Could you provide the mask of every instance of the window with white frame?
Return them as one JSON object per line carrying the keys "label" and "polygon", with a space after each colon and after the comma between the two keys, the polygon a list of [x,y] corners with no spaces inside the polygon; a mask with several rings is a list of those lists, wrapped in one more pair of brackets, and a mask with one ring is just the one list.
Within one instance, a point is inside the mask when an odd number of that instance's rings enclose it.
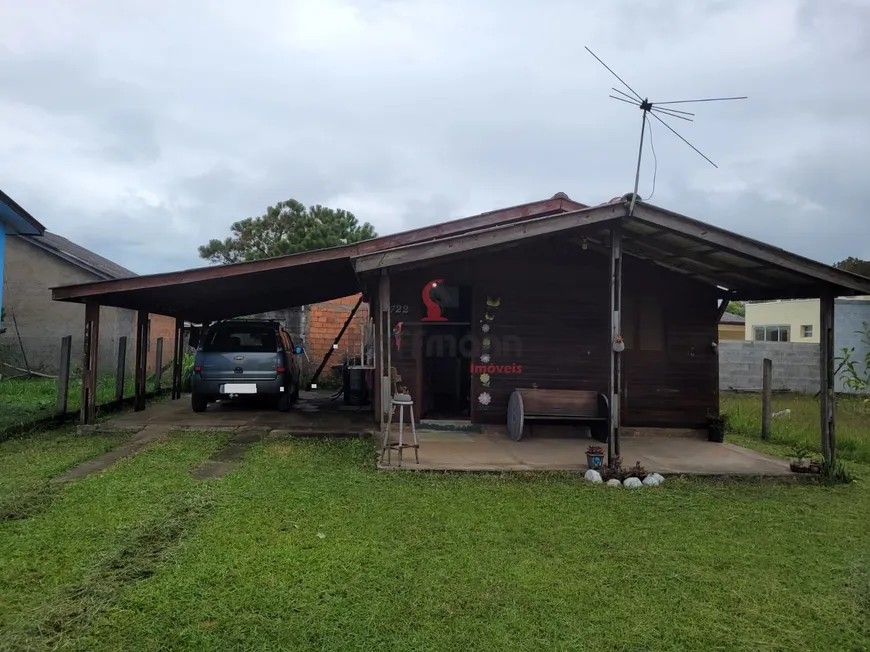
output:
{"label": "window with white frame", "polygon": [[813,325],[801,325],[801,336],[804,338],[809,338],[813,337]]}
{"label": "window with white frame", "polygon": [[786,325],[764,325],[764,326],[754,326],[754,341],[773,341],[786,342],[790,340],[789,334],[790,327]]}

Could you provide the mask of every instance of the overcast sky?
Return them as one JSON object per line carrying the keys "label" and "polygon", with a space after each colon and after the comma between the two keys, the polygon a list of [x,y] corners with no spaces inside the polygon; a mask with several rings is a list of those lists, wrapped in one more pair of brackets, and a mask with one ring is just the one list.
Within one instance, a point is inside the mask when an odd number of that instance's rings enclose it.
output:
{"label": "overcast sky", "polygon": [[[608,98],[615,81],[583,48],[588,45],[638,91],[654,101],[748,94],[749,101],[695,105],[696,122],[668,121],[720,167],[716,170],[654,121],[652,136],[659,163],[653,203],[829,263],[851,255],[870,259],[870,223],[864,198],[870,183],[870,11],[867,0],[734,0],[581,2],[577,0],[348,0],[274,1],[0,0],[0,186],[50,229],[141,274],[198,266],[197,245],[226,234],[232,221],[262,214],[267,206],[288,198],[349,210],[384,234],[548,197],[561,190],[582,203],[597,203],[632,190],[641,111]],[[639,194],[651,193],[655,161],[647,148]]]}

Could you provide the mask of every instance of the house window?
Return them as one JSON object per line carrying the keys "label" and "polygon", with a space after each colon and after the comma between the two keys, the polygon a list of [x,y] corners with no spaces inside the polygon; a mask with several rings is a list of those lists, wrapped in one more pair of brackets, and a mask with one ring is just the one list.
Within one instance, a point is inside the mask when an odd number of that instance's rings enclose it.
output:
{"label": "house window", "polygon": [[801,333],[803,338],[809,338],[813,337],[813,325],[801,325]]}
{"label": "house window", "polygon": [[754,341],[774,341],[785,342],[789,341],[789,326],[775,325],[768,325],[764,326],[754,326]]}

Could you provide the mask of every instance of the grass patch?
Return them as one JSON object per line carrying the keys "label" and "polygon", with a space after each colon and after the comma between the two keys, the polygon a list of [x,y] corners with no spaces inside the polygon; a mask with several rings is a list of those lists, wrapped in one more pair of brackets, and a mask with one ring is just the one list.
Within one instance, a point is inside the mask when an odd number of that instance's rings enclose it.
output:
{"label": "grass patch", "polygon": [[[5,433],[25,426],[30,423],[53,416],[57,403],[57,380],[42,378],[21,378],[9,379],[0,379],[0,442],[4,437]],[[98,377],[97,396],[97,405],[104,405],[115,401],[115,376],[111,374],[103,374]],[[68,411],[74,412],[81,408],[81,379],[72,377],[69,384]],[[135,392],[135,386],[132,376],[125,381],[124,398],[131,398]],[[155,391],[153,378],[148,380],[146,391]]]}
{"label": "grass patch", "polygon": [[95,622],[79,643],[93,650],[115,649],[135,640],[145,649],[486,650],[589,649],[614,650],[757,649],[808,650],[860,649],[870,637],[870,615],[854,597],[862,585],[857,571],[868,563],[866,510],[870,504],[866,486],[824,487],[671,480],[660,490],[628,492],[587,485],[572,475],[477,475],[374,473],[371,448],[365,441],[287,441],[255,445],[238,470],[220,481],[213,512],[186,542],[176,559],[147,580],[130,586]]}
{"label": "grass patch", "polygon": [[[771,420],[771,441],[775,443],[804,446],[817,453],[821,452],[819,400],[809,395],[791,394],[774,394],[772,398],[773,413],[790,410],[788,415],[775,418]],[[836,447],[839,458],[862,463],[870,463],[870,411],[862,399],[852,396],[838,396],[836,402]],[[761,395],[726,393],[722,392],[720,399],[721,410],[729,415],[731,432],[751,440],[761,440]]]}
{"label": "grass patch", "polygon": [[[185,433],[174,433],[168,440],[154,443],[130,457],[121,460],[107,470],[64,485],[51,504],[30,519],[0,521],[0,649],[20,649],[28,638],[31,622],[48,612],[67,587],[80,585],[93,567],[128,541],[130,529],[144,523],[156,523],[165,516],[164,505],[171,496],[191,491],[198,485],[190,476],[190,471],[226,442],[227,433]],[[35,441],[31,439],[4,443],[24,446]]]}
{"label": "grass patch", "polygon": [[[576,649],[619,650],[860,650],[870,641],[870,483],[834,487],[670,478],[663,487],[632,492],[590,485],[572,474],[435,474],[374,471],[372,443],[358,440],[270,439],[251,446],[239,467],[218,481],[196,482],[189,474],[226,441],[226,433],[179,433],[98,475],[70,484],[47,509],[30,520],[0,522],[0,649],[149,650],[181,649],[502,650]],[[866,478],[870,467],[851,462],[851,467]],[[784,444],[760,443],[773,451]]]}
{"label": "grass patch", "polygon": [[25,491],[18,492],[0,499],[0,521],[7,520],[23,520],[47,508],[60,493],[60,487],[47,483],[38,487]]}
{"label": "grass patch", "polygon": [[66,588],[34,615],[28,637],[29,649],[55,649],[59,643],[81,634],[90,624],[95,616],[115,603],[121,590],[127,585],[150,577],[168,560],[181,540],[209,510],[211,502],[203,487],[170,497],[148,518],[137,523],[118,536],[115,545],[103,554],[78,582]]}
{"label": "grass patch", "polygon": [[12,439],[0,442],[0,502],[22,493],[28,493],[41,487],[50,479],[85,460],[90,459],[115,448],[125,437],[120,434],[77,436],[73,428],[68,427],[55,431],[41,433],[26,439]]}

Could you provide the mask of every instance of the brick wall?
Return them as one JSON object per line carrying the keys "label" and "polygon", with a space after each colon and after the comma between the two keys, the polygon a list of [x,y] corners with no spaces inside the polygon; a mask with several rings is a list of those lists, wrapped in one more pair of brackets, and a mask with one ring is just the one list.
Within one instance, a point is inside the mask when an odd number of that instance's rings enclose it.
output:
{"label": "brick wall", "polygon": [[[323,359],[359,299],[359,295],[346,297],[308,306],[307,332],[305,339],[308,356],[315,368]],[[329,365],[341,363],[350,348],[350,355],[359,355],[360,327],[364,325],[369,317],[368,305],[363,302],[340,342],[339,347],[330,360]]]}
{"label": "brick wall", "polygon": [[[157,342],[158,338],[163,338],[162,361],[162,367],[166,366],[172,358],[175,338],[175,318],[162,315],[150,314],[150,337],[148,353],[148,362],[147,369],[149,375],[156,370],[156,362]],[[162,378],[164,384],[171,382],[171,371],[167,371]],[[135,347],[135,337],[134,332],[132,342],[127,345]]]}

